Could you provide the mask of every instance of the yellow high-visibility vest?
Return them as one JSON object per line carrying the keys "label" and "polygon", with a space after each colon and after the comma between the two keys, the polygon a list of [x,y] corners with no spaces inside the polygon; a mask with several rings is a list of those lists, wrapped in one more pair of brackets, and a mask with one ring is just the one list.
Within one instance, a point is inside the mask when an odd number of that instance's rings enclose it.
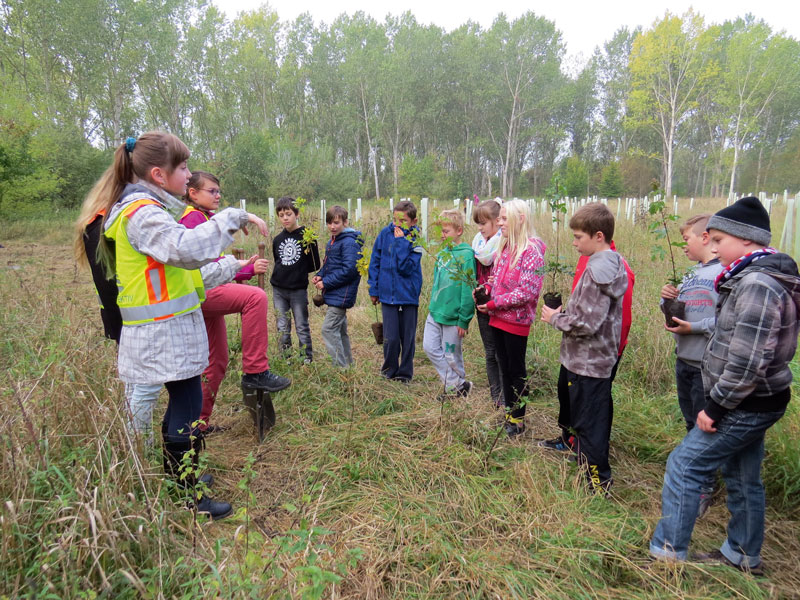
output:
{"label": "yellow high-visibility vest", "polygon": [[[193,212],[197,212],[201,214],[205,219],[207,223],[210,219],[207,213],[191,205],[187,205],[179,220],[179,222],[183,220],[186,216]],[[220,258],[225,256],[224,252],[220,252]]]}
{"label": "yellow high-visibility vest", "polygon": [[119,291],[117,301],[124,325],[132,326],[165,320],[196,310],[205,298],[204,288],[199,270],[189,270],[164,264],[135,250],[128,239],[127,232],[127,222],[140,207],[148,205],[154,205],[163,208],[159,203],[152,199],[144,198],[132,202],[120,212],[112,223],[106,230],[105,235],[115,242],[117,284]]}

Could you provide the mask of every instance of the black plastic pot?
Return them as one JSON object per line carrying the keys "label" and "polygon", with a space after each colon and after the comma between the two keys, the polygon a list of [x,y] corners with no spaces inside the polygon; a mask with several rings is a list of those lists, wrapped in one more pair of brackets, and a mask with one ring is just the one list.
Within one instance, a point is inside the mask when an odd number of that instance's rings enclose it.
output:
{"label": "black plastic pot", "polygon": [[543,296],[543,300],[545,304],[548,308],[555,309],[560,308],[563,304],[562,297],[563,296],[559,293],[546,292]]}
{"label": "black plastic pot", "polygon": [[377,345],[382,345],[384,341],[383,332],[383,322],[376,322],[371,325],[372,331]]}
{"label": "black plastic pot", "polygon": [[492,299],[490,295],[483,286],[478,286],[475,290],[474,296],[476,305],[483,305],[487,303]]}
{"label": "black plastic pot", "polygon": [[664,299],[661,305],[661,309],[665,316],[666,326],[673,327],[677,326],[677,323],[672,320],[672,316],[685,321],[686,311],[686,304],[684,301],[680,301],[673,299]]}

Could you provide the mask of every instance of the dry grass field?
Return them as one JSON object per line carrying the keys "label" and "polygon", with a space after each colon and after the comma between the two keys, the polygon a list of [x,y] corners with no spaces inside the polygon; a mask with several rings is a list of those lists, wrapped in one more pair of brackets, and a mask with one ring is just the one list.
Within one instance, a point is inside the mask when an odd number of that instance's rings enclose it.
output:
{"label": "dry grass field", "polygon": [[[363,282],[358,305],[348,313],[356,366],[342,371],[330,366],[319,334],[324,309],[310,308],[316,360],[307,366],[279,357],[275,335],[270,340],[271,368],[293,379],[292,387],[274,396],[278,422],[259,446],[240,398],[239,318],[228,317],[232,361],[212,421],[230,428],[207,439],[208,468],[216,478],[213,495],[234,502],[235,516],[215,524],[195,519],[162,478],[159,450],[145,449],[124,428],[122,384],[116,378],[115,345],[104,339],[90,275],[75,268],[70,249],[70,215],[49,221],[0,224],[0,431],[0,598],[693,598],[800,598],[800,411],[795,398],[786,417],[768,432],[763,476],[767,488],[766,577],[757,579],[725,567],[652,565],[646,546],[660,513],[660,490],[666,456],[682,437],[683,426],[674,391],[672,343],[658,310],[658,291],[665,281],[666,265],[649,257],[653,240],[642,225],[620,222],[615,241],[636,272],[633,330],[614,389],[615,415],[611,446],[615,483],[610,500],[588,495],[574,464],[535,446],[534,439],[554,435],[559,335],[540,322],[532,328],[527,360],[532,389],[525,433],[519,441],[495,440],[503,416],[489,402],[478,327],[470,328],[464,350],[468,374],[477,385],[468,399],[439,403],[440,382],[420,346],[425,310],[420,311],[414,381],[408,386],[379,378],[382,355],[369,330],[375,316]],[[710,551],[723,541],[727,515],[723,492],[694,531],[693,550]],[[369,247],[389,211],[368,206],[362,227]],[[430,292],[432,258],[424,257],[423,308]],[[549,217],[539,216],[537,227],[552,249],[554,241]],[[774,236],[780,237],[781,205],[773,212]],[[707,199],[696,208],[717,209],[718,203]],[[319,219],[306,218],[325,240]],[[561,254],[576,259],[568,243],[562,243]]]}

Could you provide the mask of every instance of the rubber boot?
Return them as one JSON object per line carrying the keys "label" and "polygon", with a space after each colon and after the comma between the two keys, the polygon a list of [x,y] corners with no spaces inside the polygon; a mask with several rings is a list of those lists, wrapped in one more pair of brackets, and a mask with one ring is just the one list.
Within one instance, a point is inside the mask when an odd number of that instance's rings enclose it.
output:
{"label": "rubber boot", "polygon": [[[173,479],[181,488],[186,488],[186,481],[180,479],[180,461],[176,462],[170,458],[169,453],[165,450],[163,453],[163,464],[164,472]],[[213,476],[209,473],[205,473],[199,477],[199,481],[203,483],[209,488],[213,486],[214,480]],[[162,425],[161,430],[164,447],[166,450],[167,442],[167,438],[168,424],[162,420]],[[201,448],[204,449],[204,441]]]}
{"label": "rubber boot", "polygon": [[[217,501],[213,499],[206,494],[202,494],[200,498],[196,499],[198,511],[209,514],[213,521],[224,518],[231,515],[233,511],[230,503]],[[205,449],[204,436],[201,434],[194,438],[193,443],[194,452],[193,457],[194,467],[196,472],[199,462],[199,453]],[[210,475],[206,474],[200,477],[201,482],[206,475],[210,478]]]}
{"label": "rubber boot", "polygon": [[[188,490],[195,490],[197,482],[193,473],[185,473],[181,480],[181,469],[183,458],[192,448],[191,440],[171,441],[164,439],[164,468],[166,474],[177,481],[179,486]],[[226,502],[217,502],[205,494],[200,495],[195,493],[194,500],[198,511],[209,515],[212,520],[220,519],[232,515],[232,506]],[[202,440],[195,438],[195,452],[192,458],[193,468],[196,469],[197,465],[198,454],[202,447]]]}

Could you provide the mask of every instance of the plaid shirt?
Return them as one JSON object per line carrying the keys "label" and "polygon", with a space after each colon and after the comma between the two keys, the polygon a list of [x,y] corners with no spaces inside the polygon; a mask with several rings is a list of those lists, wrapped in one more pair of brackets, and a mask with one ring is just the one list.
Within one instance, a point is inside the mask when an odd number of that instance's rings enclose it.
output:
{"label": "plaid shirt", "polygon": [[[205,286],[209,288],[230,281],[241,266],[235,258],[227,256],[213,263],[233,240],[233,234],[247,223],[247,212],[232,208],[223,210],[206,223],[190,230],[175,222],[185,208],[184,203],[156,187],[143,182],[126,186],[121,198],[113,207],[106,222],[110,224],[121,210],[133,201],[144,198],[156,200],[164,207],[146,205],[138,209],[129,220],[126,231],[130,242],[134,249],[162,263],[186,269],[201,269]],[[119,347],[118,366],[120,378],[127,383],[156,384],[187,379],[202,373],[208,362],[208,342],[202,313],[200,309],[165,320],[133,326],[123,326]]]}
{"label": "plaid shirt", "polygon": [[726,412],[735,409],[748,397],[769,397],[785,390],[791,385],[792,377],[788,364],[795,354],[799,329],[798,310],[800,303],[800,280],[795,262],[786,254],[774,254],[754,262],[728,280],[720,283],[716,327],[707,345],[702,367],[704,387],[711,400],[707,405],[706,411],[709,416],[716,419]]}

